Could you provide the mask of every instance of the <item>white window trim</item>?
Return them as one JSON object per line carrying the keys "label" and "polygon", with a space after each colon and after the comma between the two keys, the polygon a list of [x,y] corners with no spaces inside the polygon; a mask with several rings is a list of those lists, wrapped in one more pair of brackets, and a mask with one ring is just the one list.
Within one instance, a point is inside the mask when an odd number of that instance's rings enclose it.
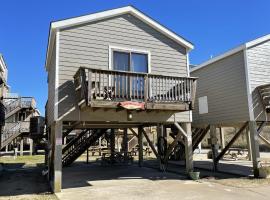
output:
{"label": "white window trim", "polygon": [[112,70],[113,68],[113,51],[131,52],[134,53],[147,54],[148,58],[148,72],[146,73],[151,73],[151,52],[147,50],[137,49],[130,48],[126,47],[115,46],[109,45],[109,70]]}

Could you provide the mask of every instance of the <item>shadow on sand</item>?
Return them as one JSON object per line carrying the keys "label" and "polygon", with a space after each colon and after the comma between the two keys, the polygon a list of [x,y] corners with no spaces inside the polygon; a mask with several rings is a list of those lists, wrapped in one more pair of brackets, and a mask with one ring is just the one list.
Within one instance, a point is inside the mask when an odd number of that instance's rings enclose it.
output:
{"label": "shadow on sand", "polygon": [[25,195],[32,194],[47,194],[51,193],[51,192],[50,188],[46,179],[46,177],[42,176],[42,164],[37,166],[38,167],[28,167],[24,168],[25,163],[15,163],[13,164],[6,164],[4,165],[4,169],[5,169],[0,176],[0,197],[9,196]]}

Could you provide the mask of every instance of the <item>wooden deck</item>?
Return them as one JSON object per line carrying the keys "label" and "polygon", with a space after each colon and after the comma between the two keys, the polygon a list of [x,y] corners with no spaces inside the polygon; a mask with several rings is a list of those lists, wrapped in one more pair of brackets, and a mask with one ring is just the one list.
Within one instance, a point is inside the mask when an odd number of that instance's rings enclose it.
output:
{"label": "wooden deck", "polygon": [[79,105],[85,105],[94,108],[116,109],[121,108],[120,105],[123,102],[136,102],[143,105],[143,109],[137,109],[140,110],[145,110],[149,111],[154,110],[166,110],[179,112],[180,111],[187,111],[193,109],[196,90],[196,78],[190,77],[167,76],[144,73],[129,72],[110,70],[105,70],[86,68],[80,68],[74,76],[74,81],[77,99]]}

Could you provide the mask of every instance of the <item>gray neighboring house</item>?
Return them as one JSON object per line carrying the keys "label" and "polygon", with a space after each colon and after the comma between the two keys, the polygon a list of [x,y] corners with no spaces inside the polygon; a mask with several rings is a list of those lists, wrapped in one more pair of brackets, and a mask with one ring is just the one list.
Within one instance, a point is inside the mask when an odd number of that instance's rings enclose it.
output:
{"label": "gray neighboring house", "polygon": [[[53,190],[57,192],[61,190],[62,172],[62,167],[70,164],[103,134],[102,130],[109,129],[113,135],[115,129],[124,128],[124,136],[127,132],[127,128],[138,128],[139,141],[142,141],[143,127],[152,126],[158,126],[159,134],[163,135],[164,126],[175,125],[178,129],[179,134],[186,136],[186,152],[192,155],[191,138],[191,123],[192,119],[191,110],[193,106],[195,96],[196,78],[189,77],[189,51],[193,49],[193,45],[189,42],[166,28],[133,7],[125,7],[101,12],[54,22],[51,23],[49,37],[46,60],[46,70],[48,74],[48,101],[46,107],[46,118],[51,149],[48,159],[49,177]],[[62,139],[68,135],[74,129],[81,129],[80,137],[84,137],[84,133],[90,136],[79,144],[71,143],[62,149]],[[192,156],[187,156],[187,171],[192,170]],[[142,155],[142,147],[140,142],[140,150],[138,154]],[[154,146],[150,144],[152,151],[156,152]],[[125,148],[124,156],[128,155]],[[114,147],[111,147],[111,152],[114,152]],[[140,164],[143,157],[140,156]]]}
{"label": "gray neighboring house", "polygon": [[[198,84],[194,112],[193,110],[194,127],[202,127],[210,129],[211,138],[215,138],[212,141],[213,148],[216,144],[216,128],[220,128],[228,126],[233,126],[241,128],[232,142],[233,143],[244,130],[250,131],[250,147],[253,160],[254,174],[258,175],[259,156],[258,137],[270,145],[260,134],[263,127],[269,122],[270,116],[270,35],[266,35],[235,48],[221,55],[207,61],[196,67],[191,69],[191,75],[198,77]],[[217,155],[217,163],[229,146],[219,155]]]}

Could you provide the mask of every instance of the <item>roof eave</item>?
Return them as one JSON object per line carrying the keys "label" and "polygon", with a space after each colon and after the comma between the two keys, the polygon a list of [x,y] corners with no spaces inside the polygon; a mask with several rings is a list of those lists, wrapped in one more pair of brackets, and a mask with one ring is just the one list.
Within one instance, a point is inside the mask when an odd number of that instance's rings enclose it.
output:
{"label": "roof eave", "polygon": [[224,53],[211,59],[206,61],[194,68],[190,69],[190,72],[192,72],[196,71],[205,67],[222,59],[239,52],[245,49],[246,49],[246,44],[242,44],[244,45],[239,46]]}
{"label": "roof eave", "polygon": [[196,67],[191,69],[190,72],[193,72],[205,67],[224,58],[234,54],[238,52],[252,47],[262,43],[266,41],[270,40],[270,34],[266,34],[268,35],[263,36],[251,41],[245,43],[240,46],[237,47],[222,54],[204,62]]}

